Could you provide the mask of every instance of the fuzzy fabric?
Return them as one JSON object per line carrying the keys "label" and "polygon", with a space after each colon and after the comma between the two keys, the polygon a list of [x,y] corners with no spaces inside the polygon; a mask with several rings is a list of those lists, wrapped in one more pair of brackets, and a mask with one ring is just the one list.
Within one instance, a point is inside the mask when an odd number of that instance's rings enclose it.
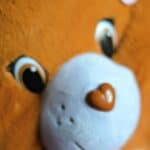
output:
{"label": "fuzzy fabric", "polygon": [[140,85],[142,108],[142,112],[139,125],[134,135],[128,143],[125,148],[130,150],[131,149],[140,149],[149,150],[150,148],[150,116],[150,108],[149,110],[150,103],[149,99],[150,95],[149,88],[150,90],[150,81],[149,70],[150,62],[149,58],[150,54],[149,48],[150,50],[150,45],[149,38],[147,37],[150,32],[150,27],[149,29],[150,23],[149,15],[150,9],[150,2],[146,0],[139,0],[137,4],[137,5],[134,6],[132,14],[132,22],[131,22],[128,30],[126,30],[126,33],[121,45],[117,53],[114,58],[118,63],[124,64],[134,71],[138,80],[139,85]]}
{"label": "fuzzy fabric", "polygon": [[[107,150],[115,150],[120,149],[127,141],[133,133],[137,125],[139,119],[140,109],[140,93],[135,79],[131,71],[124,67],[115,63],[104,56],[98,54],[90,53],[76,57],[72,59],[61,67],[57,74],[54,78],[49,84],[43,97],[44,104],[43,105],[41,121],[41,131],[43,143],[45,144],[47,150],[93,150],[100,150],[98,149]],[[103,83],[107,83],[111,84],[114,88],[116,95],[114,108],[109,112],[98,111],[87,104],[86,97],[89,92],[98,87]]]}
{"label": "fuzzy fabric", "polygon": [[41,104],[43,100],[39,94],[34,94],[17,82],[15,78],[7,69],[8,65],[22,55],[28,56],[34,58],[46,71],[49,82],[56,74],[59,67],[67,61],[77,55],[87,52],[103,52],[94,39],[94,34],[95,28],[99,20],[106,18],[113,17],[118,34],[119,44],[113,59],[119,63],[125,65],[134,71],[140,85],[140,90],[142,94],[142,114],[138,128],[133,136],[125,148],[126,149],[137,148],[150,149],[149,140],[150,134],[150,130],[149,126],[150,122],[149,99],[150,95],[149,88],[150,79],[149,78],[149,49],[150,45],[148,36],[150,23],[149,18],[149,7],[150,3],[146,0],[142,0],[137,3],[137,5],[129,7],[125,5],[119,0],[69,0],[60,1],[48,0],[0,0],[0,81],[0,149],[5,150],[38,150],[42,149],[41,139],[39,133],[39,119],[41,111]]}

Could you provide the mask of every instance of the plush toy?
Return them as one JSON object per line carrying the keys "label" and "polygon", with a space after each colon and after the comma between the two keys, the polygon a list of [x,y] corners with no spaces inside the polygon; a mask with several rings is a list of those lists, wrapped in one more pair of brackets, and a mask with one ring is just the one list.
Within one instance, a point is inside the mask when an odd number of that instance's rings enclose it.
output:
{"label": "plush toy", "polygon": [[[137,126],[140,114],[140,93],[136,79],[129,67],[134,68],[122,60],[130,60],[128,52],[130,53],[130,46],[126,45],[122,48],[122,39],[126,39],[125,34],[131,24],[132,6],[136,1],[134,0],[117,0],[113,1],[91,0],[74,1],[68,0],[62,1],[40,0],[13,0],[9,1],[5,0],[0,0],[0,63],[1,61],[0,71],[0,149],[5,150],[14,149],[23,150],[42,149],[43,147],[49,150],[63,150],[118,149],[124,146],[131,137]],[[117,61],[129,66],[119,65],[111,59],[114,54]],[[147,127],[144,131],[149,131]]]}

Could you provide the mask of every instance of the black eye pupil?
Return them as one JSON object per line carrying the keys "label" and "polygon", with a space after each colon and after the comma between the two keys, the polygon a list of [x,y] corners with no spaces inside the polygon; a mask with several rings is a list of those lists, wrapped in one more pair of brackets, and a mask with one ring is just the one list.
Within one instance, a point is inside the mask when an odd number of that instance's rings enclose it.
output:
{"label": "black eye pupil", "polygon": [[41,93],[45,87],[45,85],[44,81],[43,81],[41,76],[38,71],[32,71],[32,69],[30,68],[28,68],[24,70],[22,78],[23,82],[26,87],[26,88],[35,93]]}
{"label": "black eye pupil", "polygon": [[101,42],[101,45],[103,52],[107,55],[105,56],[112,57],[113,53],[115,52],[114,49],[113,44],[112,37],[108,36],[107,32],[104,37],[100,42]]}

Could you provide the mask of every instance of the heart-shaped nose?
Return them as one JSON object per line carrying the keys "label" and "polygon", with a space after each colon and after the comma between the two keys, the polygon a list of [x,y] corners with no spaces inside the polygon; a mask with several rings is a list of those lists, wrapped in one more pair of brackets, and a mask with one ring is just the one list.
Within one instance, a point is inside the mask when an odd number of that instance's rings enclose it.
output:
{"label": "heart-shaped nose", "polygon": [[86,99],[88,104],[92,107],[98,110],[103,111],[111,111],[113,109],[115,102],[115,91],[113,87],[111,87],[113,86],[107,83],[103,83],[105,84],[102,84],[96,89],[88,93]]}

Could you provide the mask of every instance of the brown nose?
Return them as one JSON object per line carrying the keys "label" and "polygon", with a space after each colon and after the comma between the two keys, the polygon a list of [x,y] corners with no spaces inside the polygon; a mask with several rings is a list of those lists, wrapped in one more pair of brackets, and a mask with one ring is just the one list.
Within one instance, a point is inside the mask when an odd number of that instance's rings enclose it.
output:
{"label": "brown nose", "polygon": [[111,111],[113,109],[115,102],[115,91],[113,87],[111,87],[113,86],[107,83],[105,83],[101,85],[96,89],[92,91],[87,94],[87,98],[86,99],[88,104],[94,108],[99,110],[102,111]]}

